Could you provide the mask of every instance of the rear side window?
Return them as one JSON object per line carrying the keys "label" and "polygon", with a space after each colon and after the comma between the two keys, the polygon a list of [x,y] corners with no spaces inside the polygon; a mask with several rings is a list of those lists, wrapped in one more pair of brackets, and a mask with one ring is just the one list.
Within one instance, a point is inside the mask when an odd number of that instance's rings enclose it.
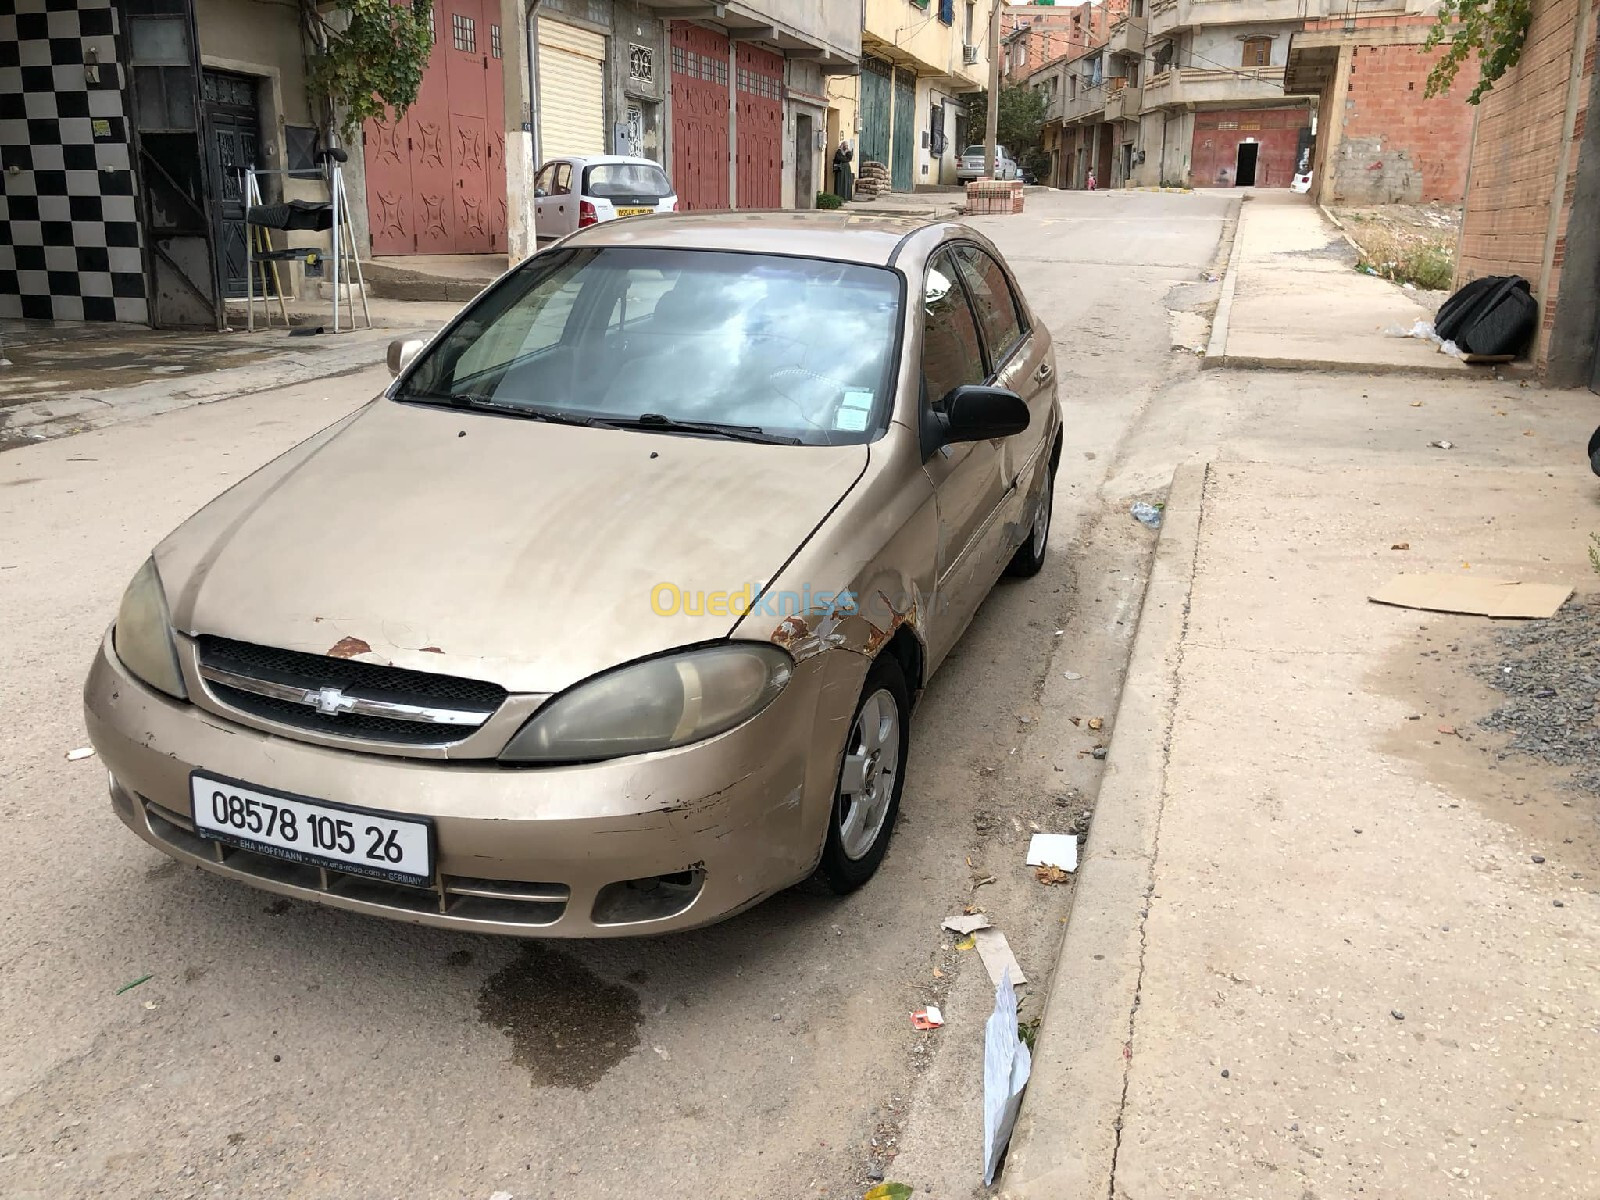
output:
{"label": "rear side window", "polygon": [[609,163],[589,167],[586,172],[583,194],[604,199],[633,198],[658,200],[671,195],[671,186],[664,172],[653,164]]}
{"label": "rear side window", "polygon": [[922,368],[927,397],[936,411],[942,411],[945,398],[957,387],[968,384],[982,384],[986,377],[981,345],[975,320],[954,266],[947,254],[940,254],[929,263],[923,300],[924,332]]}
{"label": "rear side window", "polygon": [[953,255],[972,294],[973,302],[993,366],[998,369],[1002,362],[1021,341],[1025,333],[1020,310],[1003,269],[990,255],[973,245],[961,245],[953,249]]}

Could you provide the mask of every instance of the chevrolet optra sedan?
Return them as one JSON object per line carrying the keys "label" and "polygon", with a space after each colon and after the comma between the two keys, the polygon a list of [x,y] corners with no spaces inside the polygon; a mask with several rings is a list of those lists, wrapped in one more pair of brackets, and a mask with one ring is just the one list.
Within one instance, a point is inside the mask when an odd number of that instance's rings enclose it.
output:
{"label": "chevrolet optra sedan", "polygon": [[905,782],[911,707],[1001,573],[1035,575],[1045,557],[1062,436],[1050,342],[994,246],[967,226],[826,214],[718,214],[613,222],[577,233],[502,277],[431,341],[391,346],[392,387],[232,488],[166,538],[132,580],[85,685],[89,735],[109,770],[113,809],[137,835],[173,858],[272,892],[379,916],[492,933],[582,937],[670,931],[714,922],[814,874],[841,893],[863,885],[884,859]]}

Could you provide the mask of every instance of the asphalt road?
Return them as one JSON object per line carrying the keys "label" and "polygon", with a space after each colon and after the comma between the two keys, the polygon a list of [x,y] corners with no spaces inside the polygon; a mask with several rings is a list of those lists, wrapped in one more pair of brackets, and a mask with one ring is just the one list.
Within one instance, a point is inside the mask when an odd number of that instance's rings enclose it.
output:
{"label": "asphalt road", "polygon": [[[365,399],[382,385],[381,370],[218,403],[0,453],[0,698],[8,718],[0,729],[0,862],[9,891],[0,915],[0,1195],[16,1196],[591,1197],[858,1197],[876,1169],[934,1196],[972,1196],[980,1178],[982,1028],[993,993],[976,958],[952,948],[939,920],[975,901],[1004,929],[1031,979],[1023,1016],[1037,1011],[1070,903],[1070,887],[1042,887],[1022,865],[1029,832],[1073,828],[1095,789],[1093,746],[1107,738],[1152,539],[1126,515],[1129,495],[1102,492],[1116,449],[1172,376],[1194,368],[1168,349],[1167,304],[1200,303],[1230,202],[1227,196],[1099,193],[1032,196],[1025,216],[976,220],[1006,251],[1058,345],[1068,430],[1049,565],[1036,580],[1000,584],[916,715],[902,820],[889,859],[871,886],[843,901],[803,891],[780,896],[720,927],[659,940],[550,945],[465,937],[294,904],[178,866],[136,840],[112,817],[98,760],[66,761],[85,741],[77,694],[91,654],[126,582],[158,537],[217,492]],[[936,999],[950,1023],[935,1033],[914,1033],[907,1014]]]}

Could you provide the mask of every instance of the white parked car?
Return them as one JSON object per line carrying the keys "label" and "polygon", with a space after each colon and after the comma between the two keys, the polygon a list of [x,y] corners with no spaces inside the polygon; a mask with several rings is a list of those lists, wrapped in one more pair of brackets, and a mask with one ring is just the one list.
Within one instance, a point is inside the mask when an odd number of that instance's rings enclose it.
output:
{"label": "white parked car", "polygon": [[[985,147],[981,144],[967,146],[960,159],[957,172],[957,180],[962,183],[985,177]],[[996,146],[995,178],[999,180],[1013,180],[1021,177],[1019,164],[1008,154],[1004,146]]]}
{"label": "white parked car", "polygon": [[555,157],[542,165],[535,178],[536,231],[540,240],[565,236],[582,228],[618,218],[677,211],[678,200],[670,180],[659,164],[647,158],[624,156]]}

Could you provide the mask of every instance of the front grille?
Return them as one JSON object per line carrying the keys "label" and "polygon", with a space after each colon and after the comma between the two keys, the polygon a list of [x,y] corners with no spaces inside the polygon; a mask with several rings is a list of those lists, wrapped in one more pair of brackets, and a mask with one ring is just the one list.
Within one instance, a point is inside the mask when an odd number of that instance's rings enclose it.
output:
{"label": "front grille", "polygon": [[[205,634],[197,639],[200,670],[213,697],[224,706],[266,721],[337,737],[405,745],[448,745],[469,737],[507,699],[506,690],[488,682],[257,645]],[[315,693],[331,689],[347,700],[416,707],[434,714],[434,720],[424,716],[386,716],[363,712],[322,713],[314,705],[280,695],[257,694],[252,683]]]}
{"label": "front grille", "polygon": [[462,920],[537,927],[553,924],[565,913],[571,890],[564,884],[492,880],[442,875],[426,888],[398,884],[333,869],[286,861],[198,836],[191,821],[134,793],[129,797],[141,807],[147,829],[157,840],[185,854],[216,863],[238,874],[317,893],[348,898],[403,913],[436,914]]}

